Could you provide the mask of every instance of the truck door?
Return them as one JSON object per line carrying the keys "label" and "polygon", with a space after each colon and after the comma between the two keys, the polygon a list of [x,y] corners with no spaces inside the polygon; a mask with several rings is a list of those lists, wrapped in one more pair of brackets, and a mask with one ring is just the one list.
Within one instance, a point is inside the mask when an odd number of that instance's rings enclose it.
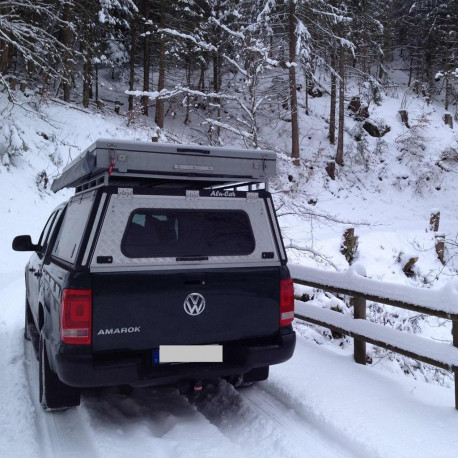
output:
{"label": "truck door", "polygon": [[47,222],[40,236],[39,243],[38,241],[39,249],[32,256],[27,266],[27,275],[28,297],[29,305],[34,315],[37,316],[39,300],[39,295],[42,279],[42,274],[43,264],[48,247],[48,243],[55,228],[60,215],[61,215],[62,209],[60,209],[52,213]]}

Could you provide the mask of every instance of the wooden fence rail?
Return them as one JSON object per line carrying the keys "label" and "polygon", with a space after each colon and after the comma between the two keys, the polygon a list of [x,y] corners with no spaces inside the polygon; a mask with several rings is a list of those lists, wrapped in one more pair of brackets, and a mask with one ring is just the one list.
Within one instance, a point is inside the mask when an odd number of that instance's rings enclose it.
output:
{"label": "wooden fence rail", "polygon": [[[426,363],[454,372],[455,382],[455,407],[458,411],[458,292],[451,285],[448,289],[435,291],[384,283],[366,278],[361,266],[346,272],[328,272],[292,265],[290,269],[295,284],[311,287],[351,297],[351,303],[355,309],[353,318],[334,311],[322,308],[302,302],[300,294],[296,296],[296,318],[336,331],[354,338],[354,360],[360,364],[366,364],[366,342],[373,344]],[[453,345],[434,341],[387,327],[377,323],[366,321],[366,304],[367,300],[451,320],[452,324]],[[418,297],[418,304],[405,300],[414,296]],[[432,304],[425,304],[429,298]]]}

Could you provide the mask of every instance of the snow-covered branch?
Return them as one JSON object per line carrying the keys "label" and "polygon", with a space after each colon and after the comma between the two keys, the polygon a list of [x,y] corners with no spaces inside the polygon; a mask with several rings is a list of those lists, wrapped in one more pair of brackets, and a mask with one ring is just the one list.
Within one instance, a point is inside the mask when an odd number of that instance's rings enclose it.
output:
{"label": "snow-covered branch", "polygon": [[205,42],[206,41],[196,39],[196,37],[192,35],[183,33],[173,29],[167,28],[159,28],[158,31],[162,33],[168,34],[168,35],[185,39],[190,41],[202,49],[209,51],[217,51],[217,48],[215,46]]}

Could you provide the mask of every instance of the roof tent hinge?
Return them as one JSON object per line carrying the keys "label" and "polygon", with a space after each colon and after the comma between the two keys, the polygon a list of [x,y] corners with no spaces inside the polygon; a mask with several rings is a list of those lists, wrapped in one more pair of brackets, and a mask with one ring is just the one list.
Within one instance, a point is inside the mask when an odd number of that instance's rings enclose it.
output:
{"label": "roof tent hinge", "polygon": [[190,201],[197,200],[200,198],[200,192],[197,190],[186,190],[186,200],[192,200]]}
{"label": "roof tent hinge", "polygon": [[267,169],[267,158],[265,155],[262,159],[263,169],[264,173]]}
{"label": "roof tent hinge", "polygon": [[132,198],[133,194],[133,188],[118,188],[118,199],[128,199]]}
{"label": "roof tent hinge", "polygon": [[247,198],[247,202],[250,203],[256,203],[259,199],[259,194],[256,192],[247,192],[246,196]]}

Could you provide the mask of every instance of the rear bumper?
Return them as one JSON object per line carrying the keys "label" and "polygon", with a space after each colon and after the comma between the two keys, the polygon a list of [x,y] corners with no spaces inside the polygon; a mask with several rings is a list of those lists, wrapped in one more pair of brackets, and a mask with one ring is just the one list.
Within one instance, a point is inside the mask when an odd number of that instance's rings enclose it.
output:
{"label": "rear bumper", "polygon": [[185,381],[203,380],[241,374],[258,367],[268,366],[284,362],[291,358],[294,352],[296,337],[294,331],[290,328],[282,330],[282,335],[271,342],[261,344],[251,343],[247,344],[233,343],[224,344],[223,363],[201,363],[152,365],[152,352],[146,352],[142,354],[105,357],[86,355],[71,355],[57,354],[54,358],[54,367],[61,381],[71,386],[78,387],[93,387],[123,385],[142,386],[167,385]]}

